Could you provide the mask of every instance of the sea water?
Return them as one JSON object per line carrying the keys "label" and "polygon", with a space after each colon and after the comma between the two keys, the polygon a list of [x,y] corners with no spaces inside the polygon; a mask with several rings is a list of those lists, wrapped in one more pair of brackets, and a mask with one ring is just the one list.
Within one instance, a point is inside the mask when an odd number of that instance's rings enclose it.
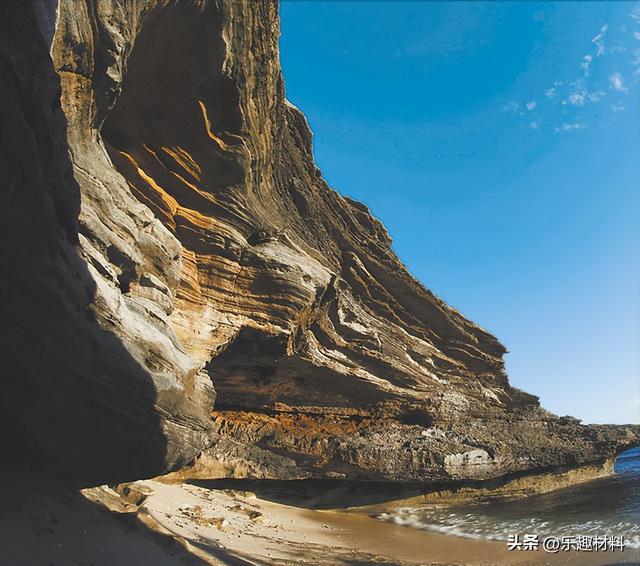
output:
{"label": "sea water", "polygon": [[508,540],[510,535],[521,534],[538,535],[541,539],[547,536],[623,536],[625,548],[640,548],[640,446],[618,456],[614,468],[614,475],[567,488],[514,501],[490,502],[482,504],[442,508],[405,508],[393,513],[383,513],[377,518],[410,527],[469,538],[503,540]]}

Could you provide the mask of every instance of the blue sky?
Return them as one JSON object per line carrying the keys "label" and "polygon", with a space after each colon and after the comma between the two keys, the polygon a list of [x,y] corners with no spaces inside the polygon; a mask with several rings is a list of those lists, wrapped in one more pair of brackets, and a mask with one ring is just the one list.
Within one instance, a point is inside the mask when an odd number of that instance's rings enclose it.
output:
{"label": "blue sky", "polygon": [[396,253],[425,285],[474,321],[495,334],[508,347],[507,368],[512,384],[539,395],[544,406],[557,414],[572,414],[588,422],[640,422],[640,115],[640,4],[627,2],[594,3],[325,1],[283,1],[281,55],[288,98],[305,112],[313,131],[316,159],[326,179],[336,190],[365,202],[389,229]]}

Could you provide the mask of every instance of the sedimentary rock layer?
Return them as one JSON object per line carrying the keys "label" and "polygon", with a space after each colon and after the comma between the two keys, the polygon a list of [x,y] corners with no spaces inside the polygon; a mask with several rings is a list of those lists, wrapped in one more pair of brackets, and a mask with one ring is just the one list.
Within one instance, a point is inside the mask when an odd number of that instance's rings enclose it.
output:
{"label": "sedimentary rock layer", "polygon": [[133,197],[125,180],[115,171],[101,141],[95,122],[107,85],[96,76],[95,91],[91,85],[92,69],[81,66],[84,55],[94,64],[94,52],[62,27],[65,9],[69,13],[67,22],[92,46],[93,23],[81,1],[59,5],[57,36],[61,50],[78,64],[64,72],[65,62],[55,68],[49,52],[56,12],[55,2],[32,3],[19,1],[0,4],[0,155],[2,176],[0,197],[1,261],[2,268],[0,314],[1,326],[2,392],[0,396],[0,432],[3,448],[3,470],[55,475],[65,481],[85,485],[158,474],[183,465],[208,444],[209,412],[214,398],[210,380],[188,354],[169,324],[172,294],[180,279],[180,244],[153,214]]}
{"label": "sedimentary rock layer", "polygon": [[[519,472],[604,460],[639,439],[637,429],[587,428],[570,418],[557,418],[539,407],[537,398],[509,386],[502,357],[506,350],[498,340],[439,299],[412,276],[393,253],[389,234],[364,205],[339,195],[326,184],[313,160],[310,130],[302,113],[286,100],[278,57],[278,5],[272,0],[131,0],[70,0],[29,5],[8,3],[2,14],[3,121],[13,125],[1,142],[10,172],[3,190],[4,242],[13,242],[6,259],[7,312],[8,414],[21,422],[17,445],[90,482],[124,476],[136,477],[173,469],[214,443],[197,461],[201,473],[289,478],[311,476],[403,480],[481,479]],[[16,21],[30,48],[19,52]],[[90,446],[90,463],[82,462],[84,446]]]}

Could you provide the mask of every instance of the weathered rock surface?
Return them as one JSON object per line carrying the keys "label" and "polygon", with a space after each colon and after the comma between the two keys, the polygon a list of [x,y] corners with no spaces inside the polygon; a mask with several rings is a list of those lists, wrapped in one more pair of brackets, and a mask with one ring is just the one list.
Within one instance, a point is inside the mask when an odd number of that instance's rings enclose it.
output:
{"label": "weathered rock surface", "polygon": [[[4,471],[15,468],[23,472],[57,475],[69,481],[86,485],[156,474],[181,466],[207,445],[213,392],[210,380],[182,346],[168,322],[172,290],[178,284],[180,269],[180,244],[153,214],[132,196],[124,179],[115,171],[92,124],[100,104],[86,88],[91,71],[80,68],[58,75],[49,55],[50,23],[55,17],[55,2],[32,4],[20,1],[0,4],[0,137],[2,182],[0,196],[1,260],[2,388],[0,411]],[[92,33],[92,20],[83,16],[84,3],[68,2],[60,8],[55,48],[62,53],[86,53],[86,49],[73,41],[71,31],[61,38],[64,9],[70,13],[69,22],[88,40]]]}
{"label": "weathered rock surface", "polygon": [[85,484],[172,470],[213,442],[196,466],[209,462],[211,474],[289,478],[314,476],[415,481],[473,479],[607,460],[621,448],[638,443],[638,428],[586,427],[542,410],[536,398],[509,386],[502,358],[506,350],[494,337],[462,316],[414,279],[391,250],[388,233],[363,204],[344,198],[327,186],[313,161],[310,130],[301,112],[286,101],[278,58],[278,12],[272,0],[138,0],[66,1],[37,4],[10,3],[3,6],[0,52],[3,167],[2,213],[4,286],[3,305],[6,417],[19,423],[11,441],[27,457],[73,473]]}

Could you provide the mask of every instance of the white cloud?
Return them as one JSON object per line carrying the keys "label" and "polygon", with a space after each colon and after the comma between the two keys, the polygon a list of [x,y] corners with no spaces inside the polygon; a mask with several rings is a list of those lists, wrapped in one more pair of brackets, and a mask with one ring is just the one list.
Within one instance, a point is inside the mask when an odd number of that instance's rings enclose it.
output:
{"label": "white cloud", "polygon": [[634,50],[633,55],[634,57],[632,61],[632,65],[634,66],[634,74],[636,75],[640,75],[640,48]]}
{"label": "white cloud", "polygon": [[624,83],[624,79],[620,73],[617,72],[610,75],[609,80],[610,87],[615,90],[621,92],[629,92]]}
{"label": "white cloud", "polygon": [[569,103],[576,106],[580,106],[584,105],[585,96],[581,93],[574,93],[570,95],[568,99]]}
{"label": "white cloud", "polygon": [[[577,112],[591,104],[598,103],[606,99],[613,112],[622,112],[624,108],[621,102],[613,104],[614,100],[621,97],[612,94],[627,93],[640,82],[640,48],[637,43],[631,43],[627,49],[628,57],[632,57],[633,71],[622,69],[624,75],[609,68],[607,73],[600,78],[600,65],[614,59],[613,54],[617,51],[623,52],[625,48],[616,44],[622,41],[619,26],[611,29],[605,23],[591,40],[593,46],[590,53],[584,51],[579,63],[581,71],[574,70],[574,80],[556,80],[540,93],[537,99],[508,102],[502,109],[523,118],[530,129],[536,131],[540,130],[540,122],[531,119],[539,117],[538,113],[539,106],[546,110],[550,105],[557,106],[557,110],[567,122],[559,122],[557,127],[546,125],[545,130],[553,128],[556,133],[570,132],[587,128],[589,120],[584,121]],[[628,43],[631,35],[640,42],[640,29],[630,24],[624,35]],[[636,2],[636,8],[630,15],[640,26],[640,2]],[[597,58],[606,55],[602,60]]]}
{"label": "white cloud", "polygon": [[584,124],[576,122],[577,123],[563,123],[561,126],[554,129],[555,133],[560,133],[578,130],[584,129],[586,127]]}
{"label": "white cloud", "polygon": [[588,99],[592,102],[597,102],[601,100],[607,93],[604,91],[599,90],[601,91],[596,91],[588,94]]}
{"label": "white cloud", "polygon": [[596,45],[596,56],[601,56],[605,51],[605,47],[604,38],[606,33],[608,29],[608,25],[604,25],[600,30],[600,32],[592,39],[592,43]]}
{"label": "white cloud", "polygon": [[590,74],[590,65],[593,58],[591,55],[588,54],[584,56],[583,61],[581,64],[581,68],[583,69],[585,77],[588,77]]}
{"label": "white cloud", "polygon": [[502,109],[503,112],[511,112],[515,113],[516,112],[520,109],[520,105],[518,102],[512,101],[503,106]]}

